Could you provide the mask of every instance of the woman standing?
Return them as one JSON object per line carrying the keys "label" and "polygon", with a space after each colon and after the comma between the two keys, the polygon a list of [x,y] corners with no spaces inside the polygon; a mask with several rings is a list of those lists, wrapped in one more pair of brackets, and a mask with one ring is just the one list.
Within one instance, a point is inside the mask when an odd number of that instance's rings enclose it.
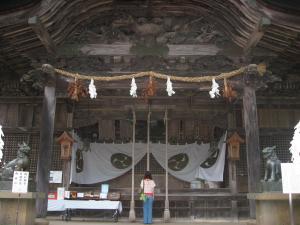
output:
{"label": "woman standing", "polygon": [[144,224],[152,224],[152,211],[154,196],[154,189],[156,185],[152,178],[152,176],[150,172],[148,171],[146,171],[143,179],[142,180],[140,185],[142,189],[143,189],[146,196],[146,199],[143,204],[143,212]]}

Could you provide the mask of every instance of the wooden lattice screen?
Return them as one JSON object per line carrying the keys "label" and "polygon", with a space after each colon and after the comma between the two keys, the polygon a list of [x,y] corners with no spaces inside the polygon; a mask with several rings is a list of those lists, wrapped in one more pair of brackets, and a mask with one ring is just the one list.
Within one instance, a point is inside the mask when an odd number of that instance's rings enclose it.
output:
{"label": "wooden lattice screen", "polygon": [[[37,133],[30,134],[10,133],[5,133],[4,141],[5,145],[4,144],[3,158],[3,162],[8,162],[17,157],[18,144],[25,142],[25,143],[29,143],[30,149],[31,147],[30,156],[30,164],[29,171],[31,174],[35,174],[36,172],[39,147],[39,134]],[[58,143],[54,142],[53,149],[51,164],[51,170],[62,170],[62,161],[60,158],[60,147]],[[59,135],[55,135],[56,138]]]}
{"label": "wooden lattice screen", "polygon": [[[29,141],[29,146],[31,147],[30,158],[30,173],[34,174],[36,173],[37,161],[39,145],[39,134],[6,133],[4,139],[5,144],[3,154],[3,162],[8,162],[13,159],[16,158],[18,146],[18,143],[27,142]],[[276,145],[277,146],[276,151],[279,159],[283,162],[288,162],[290,159],[289,146],[290,148],[290,142],[292,139],[292,133],[284,135],[272,135],[260,136],[260,149],[263,149],[264,147]],[[247,176],[247,164],[246,149],[244,144],[241,145],[240,159],[237,163],[237,174],[241,176]],[[62,170],[62,161],[60,158],[60,147],[58,143],[54,142],[54,150],[52,156],[51,170]],[[163,174],[164,170],[157,162],[151,154],[150,157],[150,167],[153,174]],[[135,167],[135,172],[138,174],[143,174],[146,170],[146,155]],[[261,173],[263,174],[264,169],[264,165],[262,161]],[[59,136],[57,134],[55,137]]]}
{"label": "wooden lattice screen", "polygon": [[[282,162],[289,162],[291,156],[289,152],[290,145],[290,141],[292,140],[293,135],[292,133],[288,133],[283,135],[282,134],[274,135],[266,135],[260,136],[260,150],[261,150],[266,147],[275,145],[277,146],[275,151],[276,151],[278,157],[281,161]],[[237,163],[237,174],[241,176],[247,176],[247,163],[246,148],[245,144],[242,144],[241,147],[240,155],[240,159]],[[261,175],[263,175],[264,171],[264,163],[261,155],[262,162],[261,167]]]}

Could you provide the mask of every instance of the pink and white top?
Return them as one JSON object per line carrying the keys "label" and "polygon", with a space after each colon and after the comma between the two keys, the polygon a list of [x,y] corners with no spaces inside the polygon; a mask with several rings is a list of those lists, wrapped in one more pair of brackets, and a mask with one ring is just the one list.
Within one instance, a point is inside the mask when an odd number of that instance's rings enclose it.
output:
{"label": "pink and white top", "polygon": [[[153,196],[154,192],[154,189],[156,185],[154,181],[149,179],[143,179],[141,182],[140,186],[143,190],[144,187],[144,192],[146,195],[150,195]],[[146,185],[145,186],[145,187],[142,186]]]}

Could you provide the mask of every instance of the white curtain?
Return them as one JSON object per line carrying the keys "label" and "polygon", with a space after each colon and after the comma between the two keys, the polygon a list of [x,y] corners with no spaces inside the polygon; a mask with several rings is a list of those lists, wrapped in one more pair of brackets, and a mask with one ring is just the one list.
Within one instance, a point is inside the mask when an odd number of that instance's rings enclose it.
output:
{"label": "white curtain", "polygon": [[[188,157],[188,162],[187,166],[182,169],[183,170],[176,171],[169,168],[169,173],[179,179],[190,182],[195,179],[196,173],[200,164],[206,160],[210,154],[209,152],[210,144],[203,144],[199,145],[195,143],[194,144],[178,145],[168,145],[168,159],[169,159],[173,156],[183,153],[187,155]],[[152,154],[159,164],[165,169],[165,144],[155,144],[157,145],[152,144],[151,146],[150,144]]]}
{"label": "white curtain", "polygon": [[223,181],[224,168],[225,164],[226,146],[226,133],[221,139],[218,144],[218,148],[220,152],[216,161],[212,166],[208,168],[204,168],[200,166],[196,172],[196,176],[194,177],[199,178],[208,181]]}
{"label": "white curtain", "polygon": [[[91,151],[83,152],[83,171],[79,173],[76,172],[76,160],[73,156],[72,165],[72,182],[80,184],[89,184],[101,182],[113,179],[125,173],[131,169],[130,164],[127,168],[119,169],[113,166],[111,162],[111,156],[116,153],[122,153],[130,157],[132,156],[132,143],[120,144],[109,144],[95,143],[91,143],[90,146]],[[145,144],[135,143],[135,157],[134,166],[142,159],[146,152]]]}
{"label": "white curtain", "polygon": [[[83,159],[84,163],[82,172],[78,173],[76,171],[76,152],[77,148],[81,148],[82,144],[78,136],[74,137],[77,141],[73,146],[73,153],[71,171],[71,181],[80,184],[89,184],[107,181],[122,175],[131,169],[131,166],[121,169],[116,168],[111,162],[111,158],[113,154],[120,153],[124,154],[132,158],[132,143],[120,144],[90,143],[90,151],[83,151]],[[169,168],[169,173],[179,179],[190,182],[194,179],[199,178],[211,181],[219,181],[223,177],[226,143],[223,141],[226,139],[225,134],[220,140],[218,146],[221,151],[216,162],[212,167],[205,169],[200,167],[200,164],[204,162],[211,154],[210,150],[210,144],[200,144],[172,145],[168,145],[168,159],[174,156],[182,153],[187,155],[188,161],[187,165],[180,170],[176,171]],[[152,154],[159,164],[165,169],[165,144],[151,143],[149,147]],[[134,165],[136,165],[143,157],[146,153],[146,143],[135,143],[135,157]]]}

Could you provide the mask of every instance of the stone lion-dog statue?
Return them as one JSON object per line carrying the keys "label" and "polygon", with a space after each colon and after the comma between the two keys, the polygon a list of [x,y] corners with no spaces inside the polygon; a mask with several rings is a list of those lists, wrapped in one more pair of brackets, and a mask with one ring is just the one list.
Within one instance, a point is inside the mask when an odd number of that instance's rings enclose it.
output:
{"label": "stone lion-dog statue", "polygon": [[25,143],[21,144],[18,144],[18,147],[17,158],[16,158],[4,165],[4,167],[0,169],[0,178],[6,178],[13,177],[14,171],[26,171],[29,167],[30,162],[29,157],[30,147]]}
{"label": "stone lion-dog statue", "polygon": [[278,158],[275,151],[276,147],[277,146],[273,146],[271,147],[267,147],[262,150],[262,154],[265,161],[265,170],[264,181],[272,182],[281,180],[281,165],[280,167],[281,162]]}

